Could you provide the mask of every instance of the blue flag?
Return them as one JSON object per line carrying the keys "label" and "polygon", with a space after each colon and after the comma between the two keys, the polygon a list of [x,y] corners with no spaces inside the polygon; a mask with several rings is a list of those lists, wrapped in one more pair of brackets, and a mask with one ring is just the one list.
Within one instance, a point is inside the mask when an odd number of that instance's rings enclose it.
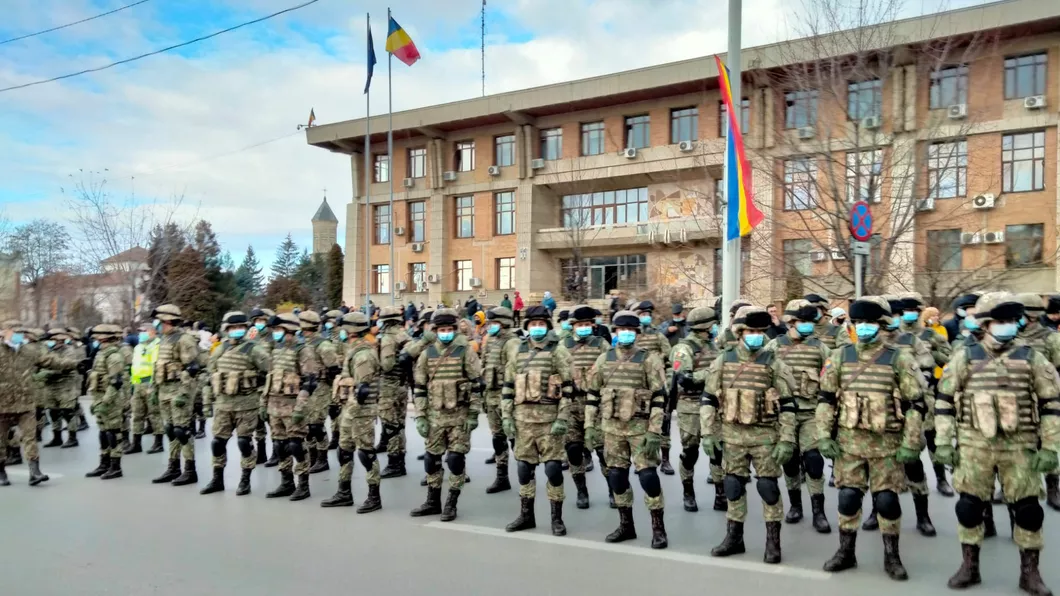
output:
{"label": "blue flag", "polygon": [[366,84],[364,89],[364,93],[367,94],[369,90],[375,66],[377,62],[374,50],[374,45],[371,30],[369,24],[367,39],[367,75]]}

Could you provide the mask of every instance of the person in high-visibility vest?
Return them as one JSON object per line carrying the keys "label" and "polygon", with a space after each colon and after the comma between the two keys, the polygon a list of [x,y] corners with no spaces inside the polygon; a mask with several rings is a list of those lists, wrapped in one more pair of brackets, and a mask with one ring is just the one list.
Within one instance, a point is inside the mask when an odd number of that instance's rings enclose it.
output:
{"label": "person in high-visibility vest", "polygon": [[149,455],[163,451],[162,438],[163,428],[158,400],[152,382],[152,375],[159,348],[159,344],[154,327],[148,324],[140,327],[138,343],[133,352],[130,376],[133,391],[131,407],[133,420],[132,425],[133,439],[125,454],[142,453],[142,438],[145,433],[145,423],[149,422],[151,430],[154,434],[154,443],[148,451]]}

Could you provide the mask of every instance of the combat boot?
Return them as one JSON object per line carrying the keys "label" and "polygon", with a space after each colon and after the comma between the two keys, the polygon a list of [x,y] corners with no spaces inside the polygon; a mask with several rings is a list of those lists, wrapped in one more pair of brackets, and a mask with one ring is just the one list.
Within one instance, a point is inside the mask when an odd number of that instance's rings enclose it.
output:
{"label": "combat boot", "polygon": [[75,448],[79,446],[79,442],[77,438],[76,430],[68,427],[67,431],[67,440],[61,445],[60,449],[64,449]]}
{"label": "combat boot", "polygon": [[23,461],[21,449],[18,445],[13,447],[8,447],[8,455],[6,463],[9,466],[21,465]]}
{"label": "combat boot", "polygon": [[266,447],[266,443],[264,439],[256,441],[256,465],[264,465],[266,462],[268,457]]}
{"label": "combat boot", "polygon": [[492,494],[512,489],[508,473],[508,464],[497,464],[496,469],[496,477],[493,483],[486,488],[486,494]]}
{"label": "combat boot", "polygon": [[150,481],[155,484],[159,484],[168,483],[176,479],[180,474],[180,466],[179,459],[169,459],[166,470],[165,470],[162,475]]}
{"label": "combat boot", "polygon": [[685,511],[690,512],[697,512],[698,508],[694,486],[694,479],[690,478],[682,480],[683,494],[683,506]]}
{"label": "combat boot", "polygon": [[206,439],[206,420],[201,418],[198,422],[198,429],[195,435],[195,439]]}
{"label": "combat boot", "polygon": [[956,494],[946,477],[946,470],[944,465],[936,463],[933,466],[936,477],[936,489],[939,494],[948,497],[952,497]]}
{"label": "combat boot", "polygon": [[873,503],[873,506],[869,514],[864,521],[861,528],[864,531],[876,531],[879,529],[879,525],[875,503]]}
{"label": "combat boot", "polygon": [[814,528],[818,533],[827,534],[831,532],[831,528],[824,510],[824,494],[810,495],[812,514],[812,523]]}
{"label": "combat boot", "polygon": [[966,544],[962,544],[962,562],[961,566],[958,570],[948,581],[948,587],[952,589],[964,589],[981,583],[980,566],[980,548],[978,545]]}
{"label": "combat boot", "polygon": [[79,422],[78,426],[76,430],[79,432],[83,432],[88,431],[90,427],[84,414],[83,410],[79,405],[78,409],[79,415]]}
{"label": "combat boot", "polygon": [[520,497],[520,512],[516,519],[505,527],[506,532],[516,532],[536,528],[536,520],[534,506],[535,499],[531,497]]}
{"label": "combat boot", "polygon": [[100,456],[100,460],[99,464],[96,468],[85,474],[85,478],[91,478],[100,477],[109,470],[110,464],[110,456],[105,454]]}
{"label": "combat boot", "polygon": [[381,433],[379,441],[373,448],[374,452],[377,454],[381,454],[386,453],[387,445],[384,441],[386,434],[385,430]]}
{"label": "combat boot", "polygon": [[917,521],[916,526],[921,535],[928,537],[934,537],[937,533],[928,512],[928,495],[913,495]]}
{"label": "combat boot", "polygon": [[428,487],[427,498],[425,502],[410,512],[411,517],[420,517],[430,515],[437,515],[441,513],[441,506],[440,502],[441,488]]}
{"label": "combat boot", "polygon": [[613,490],[612,490],[609,485],[608,489],[609,497],[609,509],[618,509],[617,505],[615,501]]}
{"label": "combat boot", "polygon": [[149,454],[154,454],[159,453],[163,451],[163,435],[159,434],[155,434],[153,443],[151,447],[147,452]]}
{"label": "combat boot", "polygon": [[351,482],[350,480],[339,480],[337,492],[331,497],[321,502],[321,507],[325,508],[344,507],[349,507],[354,505]]}
{"label": "combat boot", "polygon": [[294,492],[290,497],[289,501],[300,501],[310,497],[309,474],[307,473],[298,475],[298,483]]}
{"label": "combat boot", "polygon": [[573,474],[572,479],[577,491],[576,502],[576,507],[579,509],[588,509],[590,506],[589,497],[587,489],[586,478],[585,474]]}
{"label": "combat boot", "polygon": [[7,475],[5,467],[5,462],[2,460],[0,460],[0,486],[10,486],[10,482]]}
{"label": "combat boot", "polygon": [[[331,432],[331,436],[330,441],[328,445],[328,450],[337,450],[339,447],[339,432],[338,428],[334,428]],[[333,421],[333,425],[336,423]]]}
{"label": "combat boot", "polygon": [[585,466],[585,471],[590,472],[594,471],[594,463],[591,450],[586,449],[583,455],[583,459]]}
{"label": "combat boot", "polygon": [[111,458],[109,470],[100,476],[100,480],[105,480],[119,478],[123,477],[123,471],[121,467],[121,458]]}
{"label": "combat boot", "polygon": [[724,486],[720,483],[714,484],[715,492],[715,497],[713,505],[713,510],[716,511],[723,512],[727,511],[727,498],[724,492]]}
{"label": "combat boot", "polygon": [[839,546],[836,552],[829,560],[824,563],[823,570],[829,572],[838,572],[857,567],[856,550],[855,551],[857,531],[849,531],[840,529],[839,534]]}
{"label": "combat boot", "polygon": [[674,470],[671,464],[670,459],[669,449],[661,449],[661,458],[659,470],[662,474],[669,475],[674,475]]}
{"label": "combat boot", "polygon": [[457,516],[457,505],[461,490],[450,488],[448,492],[447,498],[442,510],[440,521],[446,522],[454,520]]}
{"label": "combat boot", "polygon": [[766,543],[763,561],[768,564],[779,564],[781,561],[781,523],[778,521],[774,522],[766,522]]}
{"label": "combat boot", "polygon": [[194,460],[185,460],[184,465],[184,472],[170,483],[174,486],[181,486],[197,484],[198,480],[197,473]]}
{"label": "combat boot", "polygon": [[274,498],[289,497],[294,493],[295,489],[293,474],[291,471],[281,471],[281,482],[276,489],[267,493],[265,498]]}
{"label": "combat boot", "polygon": [[745,553],[745,546],[743,537],[744,533],[744,523],[732,520],[728,520],[727,527],[727,532],[722,542],[716,547],[711,550],[711,555],[715,557],[727,557],[733,555]]}
{"label": "combat boot", "polygon": [[798,523],[803,519],[804,515],[801,489],[797,490],[789,490],[788,493],[791,504],[784,521],[790,524]]}
{"label": "combat boot", "polygon": [[265,467],[276,467],[279,463],[279,455],[281,450],[280,443],[281,442],[273,440],[273,446],[272,453],[264,464]]}
{"label": "combat boot", "polygon": [[417,455],[417,461],[424,461],[425,457],[425,454],[420,453],[422,454]]}
{"label": "combat boot", "polygon": [[143,435],[139,434],[134,434],[133,439],[128,450],[124,450],[123,454],[126,455],[142,453],[143,452],[142,445],[142,441]]}
{"label": "combat boot", "polygon": [[207,486],[200,490],[200,494],[203,495],[211,494],[217,492],[222,492],[225,490],[224,481],[224,468],[216,466],[213,469],[213,473],[211,481],[207,485]]}
{"label": "combat boot", "polygon": [[632,507],[617,507],[620,520],[619,526],[611,533],[605,537],[605,541],[609,543],[618,543],[637,538],[636,532],[633,520]]}
{"label": "combat boot", "polygon": [[318,460],[318,451],[316,447],[308,447],[309,463],[308,461],[311,470],[315,466]]}
{"label": "combat boot", "polygon": [[904,581],[908,579],[908,574],[900,558],[899,545],[899,534],[884,534],[883,537],[885,558],[884,559],[884,569],[888,576],[893,580],[900,581]]}
{"label": "combat boot", "polygon": [[244,496],[251,493],[251,479],[252,469],[241,469],[241,478],[235,494],[238,496]]}
{"label": "combat boot", "polygon": [[1020,569],[1019,588],[1033,596],[1052,596],[1052,592],[1044,583],[1039,571],[1039,564],[1040,550],[1020,550]]}
{"label": "combat boot", "polygon": [[379,484],[369,484],[367,497],[355,511],[360,514],[377,511],[382,508],[380,493],[380,488]]}
{"label": "combat boot", "polygon": [[656,549],[665,549],[668,545],[668,540],[664,520],[664,509],[651,509],[650,513],[652,532],[651,548]]}
{"label": "combat boot", "polygon": [[485,464],[490,465],[496,464],[496,456],[495,454],[491,454],[484,462]]}
{"label": "combat boot", "polygon": [[562,517],[563,501],[550,501],[551,513],[551,531],[553,536],[564,536],[568,533]]}
{"label": "combat boot", "polygon": [[53,426],[53,436],[51,441],[43,445],[44,448],[59,447],[63,444],[62,437],[62,432],[58,424]]}
{"label": "combat boot", "polygon": [[1060,511],[1060,476],[1053,474],[1046,475],[1047,498],[1046,502],[1049,507],[1057,511]]}
{"label": "combat boot", "polygon": [[29,486],[36,486],[43,482],[47,481],[51,478],[41,472],[40,468],[39,459],[32,460],[29,460],[28,464],[29,474]]}
{"label": "combat boot", "polygon": [[328,457],[328,452],[325,450],[317,450],[317,458],[315,464],[311,466],[309,473],[312,474],[330,470],[330,467]]}
{"label": "combat boot", "polygon": [[393,454],[388,454],[387,459],[387,466],[380,472],[380,477],[384,479],[400,477],[407,475],[405,456],[405,452],[396,452]]}

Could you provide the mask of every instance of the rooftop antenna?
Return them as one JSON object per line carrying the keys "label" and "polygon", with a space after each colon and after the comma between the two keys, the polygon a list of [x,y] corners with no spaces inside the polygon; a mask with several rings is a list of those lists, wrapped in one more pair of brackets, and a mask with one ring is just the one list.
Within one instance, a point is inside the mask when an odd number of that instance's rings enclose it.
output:
{"label": "rooftop antenna", "polygon": [[482,96],[485,97],[485,41],[486,27],[485,22],[486,0],[482,0],[481,17],[481,87]]}

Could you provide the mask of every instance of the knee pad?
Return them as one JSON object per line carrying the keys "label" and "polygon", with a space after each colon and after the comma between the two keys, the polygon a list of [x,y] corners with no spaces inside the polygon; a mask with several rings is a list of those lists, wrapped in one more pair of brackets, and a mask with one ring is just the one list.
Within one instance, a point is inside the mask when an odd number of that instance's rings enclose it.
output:
{"label": "knee pad", "polygon": [[340,447],[338,451],[338,461],[340,465],[345,465],[351,463],[353,460],[353,453]]}
{"label": "knee pad", "polygon": [[49,414],[53,423],[53,424],[62,419],[64,410],[57,408],[52,408],[49,410]]}
{"label": "knee pad", "polygon": [[802,458],[796,449],[796,451],[789,460],[782,465],[783,472],[786,476],[793,477],[800,476],[802,464]]}
{"label": "knee pad", "polygon": [[286,440],[286,453],[290,455],[296,460],[301,461],[305,457],[304,442],[302,438],[292,438]]}
{"label": "knee pad", "polygon": [[218,457],[223,457],[226,453],[226,449],[227,439],[215,436],[211,442],[211,449],[213,456]]}
{"label": "knee pad", "polygon": [[440,455],[434,455],[428,452],[424,457],[424,465],[425,473],[429,475],[440,472],[442,468],[442,460]]}
{"label": "knee pad", "polygon": [[[357,454],[358,458],[361,463],[366,469],[370,470],[375,462],[376,458],[376,454],[372,451],[367,451],[362,449],[358,449]],[[323,456],[326,457],[326,454]]]}
{"label": "knee pad", "polygon": [[492,444],[495,456],[504,453],[507,449],[507,437],[503,434],[497,434],[492,436]]}
{"label": "knee pad", "polygon": [[560,461],[552,460],[545,462],[544,467],[545,473],[549,483],[553,486],[561,486],[563,483],[563,476],[562,465]]}
{"label": "knee pad", "polygon": [[307,438],[313,441],[322,441],[325,437],[324,428],[323,424],[309,424],[308,427]]}
{"label": "knee pad", "polygon": [[629,468],[621,467],[623,468],[610,468],[608,472],[608,481],[612,491],[616,494],[621,494],[630,490],[629,475]]}
{"label": "knee pad", "polygon": [[853,516],[858,514],[862,507],[864,497],[864,493],[859,489],[847,487],[843,487],[838,491],[837,508],[839,513],[846,516]]}
{"label": "knee pad", "polygon": [[582,465],[584,457],[583,450],[584,452],[584,447],[583,443],[577,442],[573,442],[565,444],[565,450],[567,455],[568,461],[571,466],[578,466]]}
{"label": "knee pad", "polygon": [[802,456],[803,466],[806,472],[807,476],[816,480],[822,478],[825,466],[825,462],[818,449],[813,449],[804,452]]}
{"label": "knee pad", "polygon": [[455,475],[463,474],[465,470],[465,456],[464,454],[449,452],[446,458],[446,463],[451,473]]}
{"label": "knee pad", "polygon": [[984,522],[984,502],[976,496],[965,493],[961,493],[959,498],[955,506],[955,511],[958,522],[965,528],[975,528]]}
{"label": "knee pad", "polygon": [[256,431],[263,433],[266,431],[266,425],[264,420],[262,420],[259,416],[259,418],[256,425]]}
{"label": "knee pad", "polygon": [[75,414],[76,410],[71,408],[60,409],[60,416],[68,422],[73,419]]}
{"label": "knee pad", "polygon": [[253,442],[252,437],[246,436],[239,436],[237,439],[237,445],[240,452],[243,457],[249,457],[253,452]]}
{"label": "knee pad", "polygon": [[680,457],[683,467],[687,470],[693,469],[699,458],[700,454],[700,446],[696,444],[687,447],[682,450]]}
{"label": "knee pad", "polygon": [[723,486],[726,498],[730,502],[738,500],[745,495],[745,484],[750,480],[730,474],[725,476],[723,482]]}
{"label": "knee pad", "polygon": [[193,404],[193,414],[198,416],[202,416],[203,412],[203,403],[200,401],[195,401]]}
{"label": "knee pad", "polygon": [[531,465],[523,461],[517,461],[516,468],[518,480],[521,485],[531,483],[534,479],[534,466]]}
{"label": "knee pad", "polygon": [[328,407],[328,415],[331,420],[335,420],[339,417],[341,410],[339,406],[333,404]]}
{"label": "knee pad", "polygon": [[187,429],[182,426],[173,426],[173,434],[176,440],[182,444],[187,444],[189,437]]}
{"label": "knee pad", "polygon": [[894,491],[886,490],[874,494],[874,503],[878,515],[883,518],[890,521],[898,520],[902,514],[901,504],[898,496]]}
{"label": "knee pad", "polygon": [[97,434],[99,445],[103,448],[107,448],[109,445],[109,440],[107,436],[106,431],[99,430]]}
{"label": "knee pad", "polygon": [[383,430],[389,437],[393,437],[399,435],[403,427],[398,425],[390,424],[383,424],[382,426]]}
{"label": "knee pad", "polygon": [[904,465],[904,469],[907,479],[914,483],[924,482],[925,478],[925,472],[923,462],[918,460],[918,461],[910,463]]}
{"label": "knee pad", "polygon": [[1011,505],[1014,516],[1015,524],[1026,531],[1033,532],[1037,532],[1042,528],[1044,517],[1044,511],[1036,497],[1029,497],[1019,500]]}
{"label": "knee pad", "polygon": [[763,478],[759,477],[756,484],[757,492],[766,504],[772,506],[777,504],[780,500],[781,495],[778,480],[775,478]]}
{"label": "knee pad", "polygon": [[929,451],[933,453],[936,449],[936,430],[926,430],[924,432],[926,445]]}
{"label": "knee pad", "polygon": [[171,424],[164,424],[164,432],[168,440],[172,442],[172,441],[176,440],[176,434],[175,427]]}
{"label": "knee pad", "polygon": [[106,431],[105,434],[106,440],[105,444],[109,446],[110,449],[116,449],[118,446],[118,439],[117,434],[113,431]]}
{"label": "knee pad", "polygon": [[643,469],[637,472],[640,484],[645,493],[649,497],[658,497],[661,493],[661,483],[656,468],[652,467]]}

